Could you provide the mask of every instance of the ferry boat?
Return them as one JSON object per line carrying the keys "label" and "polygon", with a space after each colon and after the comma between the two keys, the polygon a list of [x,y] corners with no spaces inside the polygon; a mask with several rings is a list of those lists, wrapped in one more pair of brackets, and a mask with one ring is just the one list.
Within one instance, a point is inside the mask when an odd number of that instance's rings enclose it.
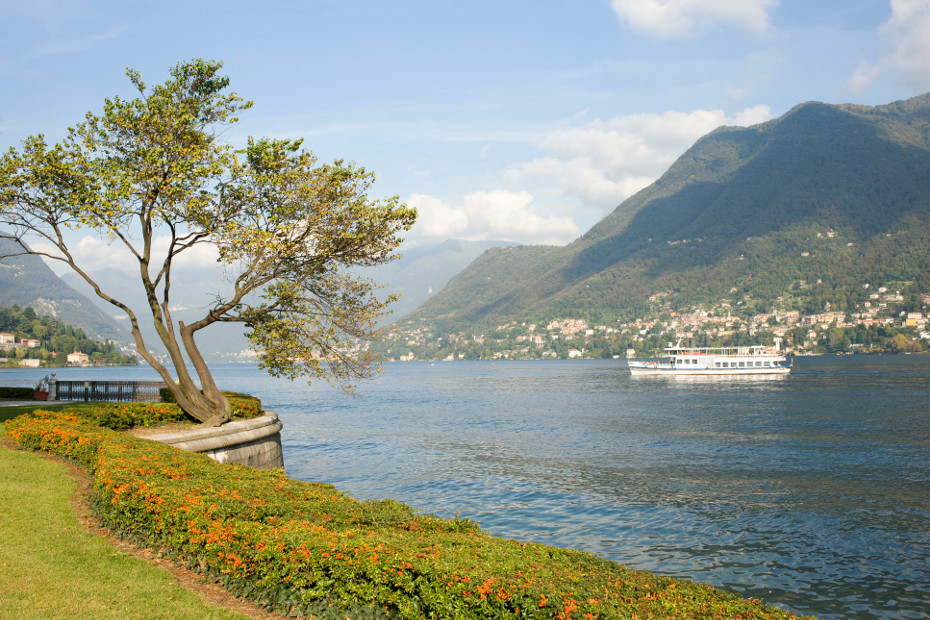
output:
{"label": "ferry boat", "polygon": [[671,344],[666,349],[667,357],[662,359],[627,360],[632,375],[754,375],[788,374],[792,366],[792,360],[787,359],[784,355],[767,351],[765,346],[751,346],[704,348],[690,348]]}

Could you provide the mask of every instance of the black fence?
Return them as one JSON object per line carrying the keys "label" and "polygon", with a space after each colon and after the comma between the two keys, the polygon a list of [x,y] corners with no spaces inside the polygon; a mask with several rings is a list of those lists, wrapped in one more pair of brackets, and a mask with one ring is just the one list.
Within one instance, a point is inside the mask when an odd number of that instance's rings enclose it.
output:
{"label": "black fence", "polygon": [[161,400],[161,389],[168,386],[163,382],[151,381],[66,381],[58,380],[56,384],[56,400],[88,401],[114,401],[133,402],[138,401],[157,402]]}

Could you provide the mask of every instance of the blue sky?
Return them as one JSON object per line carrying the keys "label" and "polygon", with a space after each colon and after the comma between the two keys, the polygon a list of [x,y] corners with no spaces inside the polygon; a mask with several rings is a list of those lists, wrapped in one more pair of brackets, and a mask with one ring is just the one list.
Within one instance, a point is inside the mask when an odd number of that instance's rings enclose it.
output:
{"label": "blue sky", "polygon": [[[227,138],[238,145],[248,136],[300,137],[322,160],[345,158],[377,172],[376,194],[396,194],[421,210],[420,220],[409,236],[411,244],[448,238],[509,240],[524,243],[566,243],[583,233],[629,195],[651,183],[695,140],[720,125],[749,125],[777,117],[803,101],[879,105],[930,91],[930,0],[473,0],[469,2],[328,0],[245,2],[160,1],[0,0],[0,149],[18,145],[25,136],[41,132],[56,141],[88,111],[100,112],[104,97],[134,95],[124,68],[138,69],[149,84],[165,81],[169,67],[195,56],[223,60],[234,91],[256,103]],[[87,239],[86,252],[106,257],[98,243]]]}

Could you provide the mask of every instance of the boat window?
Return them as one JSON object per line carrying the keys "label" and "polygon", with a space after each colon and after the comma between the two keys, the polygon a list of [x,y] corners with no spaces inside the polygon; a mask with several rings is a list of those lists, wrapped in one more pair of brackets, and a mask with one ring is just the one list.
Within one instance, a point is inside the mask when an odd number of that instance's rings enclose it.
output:
{"label": "boat window", "polygon": [[739,367],[741,368],[745,367],[745,362],[741,361],[740,363],[739,361]]}
{"label": "boat window", "polygon": [[720,368],[721,366],[721,362],[715,362],[715,366],[716,368]]}

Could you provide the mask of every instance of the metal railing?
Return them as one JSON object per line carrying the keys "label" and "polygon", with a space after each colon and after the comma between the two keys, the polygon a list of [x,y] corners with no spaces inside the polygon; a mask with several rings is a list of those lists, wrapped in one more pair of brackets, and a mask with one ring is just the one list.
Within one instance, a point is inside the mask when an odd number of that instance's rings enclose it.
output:
{"label": "metal railing", "polygon": [[153,381],[79,381],[57,380],[55,384],[55,400],[91,401],[99,402],[114,401],[131,402],[138,401],[157,402],[161,400],[161,389],[168,386],[163,382]]}

